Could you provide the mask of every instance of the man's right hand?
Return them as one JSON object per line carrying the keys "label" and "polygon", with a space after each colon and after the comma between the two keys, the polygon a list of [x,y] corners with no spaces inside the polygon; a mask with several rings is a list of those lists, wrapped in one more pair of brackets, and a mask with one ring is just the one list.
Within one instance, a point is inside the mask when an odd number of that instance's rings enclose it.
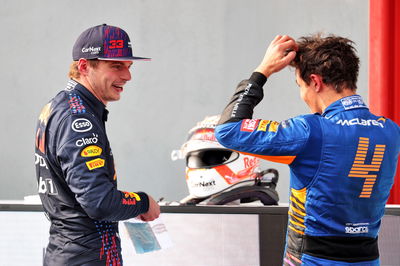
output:
{"label": "man's right hand", "polygon": [[152,221],[159,217],[160,213],[160,208],[157,202],[149,195],[148,194],[149,204],[149,208],[147,212],[137,216],[137,218],[143,221]]}
{"label": "man's right hand", "polygon": [[261,72],[264,76],[268,77],[272,74],[279,71],[285,67],[295,58],[298,47],[294,39],[289,36],[285,35],[278,35],[270,44],[261,63],[255,70],[255,72]]}

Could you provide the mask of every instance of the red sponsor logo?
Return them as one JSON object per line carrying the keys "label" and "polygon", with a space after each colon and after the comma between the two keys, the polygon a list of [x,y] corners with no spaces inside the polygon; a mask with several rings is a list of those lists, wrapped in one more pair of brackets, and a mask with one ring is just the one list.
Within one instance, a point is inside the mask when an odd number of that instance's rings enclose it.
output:
{"label": "red sponsor logo", "polygon": [[244,160],[244,166],[245,168],[249,168],[254,166],[258,164],[258,159],[254,157],[254,158],[245,157]]}
{"label": "red sponsor logo", "polygon": [[40,128],[39,127],[36,133],[36,137],[35,142],[36,148],[40,150],[42,154],[45,154],[45,137],[44,130],[42,133]]}
{"label": "red sponsor logo", "polygon": [[130,192],[122,191],[123,195],[124,193],[124,198],[122,200],[122,204],[125,205],[136,205],[137,201],[139,201],[141,200],[139,195],[133,192]]}
{"label": "red sponsor logo", "polygon": [[240,131],[252,132],[256,129],[260,120],[258,119],[246,119],[242,121],[241,127]]}
{"label": "red sponsor logo", "polygon": [[216,138],[214,134],[214,129],[200,129],[195,132],[192,137],[191,140],[195,140],[212,141],[216,141]]}
{"label": "red sponsor logo", "polygon": [[124,47],[124,41],[122,40],[110,40],[108,48],[111,49],[120,49]]}
{"label": "red sponsor logo", "polygon": [[126,198],[122,199],[122,204],[125,205],[136,205],[136,200],[135,198],[131,199],[133,198],[125,199]]}

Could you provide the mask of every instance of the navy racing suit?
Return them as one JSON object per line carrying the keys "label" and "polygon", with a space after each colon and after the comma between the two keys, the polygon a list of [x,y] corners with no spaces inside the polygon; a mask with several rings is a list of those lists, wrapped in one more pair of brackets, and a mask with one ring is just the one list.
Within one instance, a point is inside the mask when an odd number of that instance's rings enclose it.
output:
{"label": "navy racing suit", "polygon": [[108,112],[100,101],[82,85],[71,79],[65,90],[61,91],[42,109],[37,126],[36,137],[35,160],[39,194],[46,214],[51,222],[49,243],[46,250],[44,265],[54,266],[61,265],[122,265],[120,240],[118,233],[118,221],[134,217],[140,214],[147,212],[149,207],[148,196],[144,193],[125,192],[117,190],[117,178],[114,166],[113,156],[106,133],[105,126]]}
{"label": "navy racing suit", "polygon": [[274,121],[257,119],[252,119],[254,107],[263,99],[263,87],[267,79],[260,73],[254,72],[249,80],[245,80],[240,83],[232,99],[223,112],[220,122],[215,131],[216,138],[225,147],[271,161],[287,164],[291,169],[289,214],[284,265],[379,265],[379,255],[377,237],[386,202],[393,184],[400,146],[400,128],[392,121],[383,117],[376,116],[371,113],[359,95],[345,97],[333,103],[321,114],[301,115],[279,123]]}

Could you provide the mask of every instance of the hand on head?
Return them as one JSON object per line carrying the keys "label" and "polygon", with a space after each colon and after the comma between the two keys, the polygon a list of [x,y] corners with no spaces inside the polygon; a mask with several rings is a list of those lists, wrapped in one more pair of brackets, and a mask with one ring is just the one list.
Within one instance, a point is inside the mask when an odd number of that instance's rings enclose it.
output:
{"label": "hand on head", "polygon": [[266,52],[262,61],[259,66],[255,70],[255,72],[261,72],[264,76],[268,77],[272,74],[281,70],[287,66],[295,58],[298,47],[294,39],[289,36],[285,35],[278,35],[270,44]]}

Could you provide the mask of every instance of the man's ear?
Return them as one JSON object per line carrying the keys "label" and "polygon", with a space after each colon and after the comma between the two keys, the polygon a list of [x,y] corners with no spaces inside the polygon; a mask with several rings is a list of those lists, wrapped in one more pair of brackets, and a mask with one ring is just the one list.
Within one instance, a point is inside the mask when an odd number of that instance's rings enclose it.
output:
{"label": "man's ear", "polygon": [[88,63],[87,59],[81,58],[80,58],[78,62],[78,63],[77,67],[79,72],[81,73],[79,74],[86,76],[88,73]]}
{"label": "man's ear", "polygon": [[311,83],[313,87],[314,86],[316,92],[320,92],[322,90],[323,84],[322,77],[319,75],[315,74],[311,74],[310,77],[310,81],[311,79],[310,83]]}

